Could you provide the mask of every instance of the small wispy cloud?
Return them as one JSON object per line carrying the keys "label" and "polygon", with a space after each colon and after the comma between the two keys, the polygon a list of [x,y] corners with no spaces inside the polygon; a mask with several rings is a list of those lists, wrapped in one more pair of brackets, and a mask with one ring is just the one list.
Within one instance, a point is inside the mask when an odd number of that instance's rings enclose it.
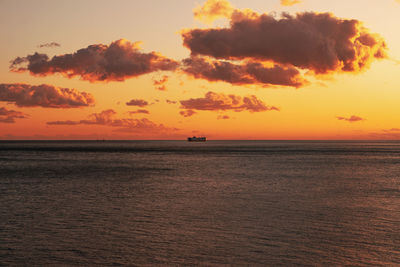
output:
{"label": "small wispy cloud", "polygon": [[282,6],[290,6],[301,3],[301,0],[281,0],[280,2]]}
{"label": "small wispy cloud", "polygon": [[364,121],[365,119],[361,117],[355,115],[351,115],[353,116],[347,117],[337,116],[336,118],[339,120],[343,121],[352,122],[350,123],[355,122]]}
{"label": "small wispy cloud", "polygon": [[51,43],[46,43],[38,45],[39,48],[47,48],[58,47],[62,46],[58,43],[56,42],[49,42]]}
{"label": "small wispy cloud", "polygon": [[0,107],[0,123],[15,123],[15,119],[20,119],[27,118],[28,116],[28,115],[18,111],[12,110],[10,110],[4,107]]}
{"label": "small wispy cloud", "polygon": [[138,99],[133,99],[131,100],[127,102],[126,101],[126,105],[131,106],[136,106],[143,107],[149,105],[149,104],[146,100]]}

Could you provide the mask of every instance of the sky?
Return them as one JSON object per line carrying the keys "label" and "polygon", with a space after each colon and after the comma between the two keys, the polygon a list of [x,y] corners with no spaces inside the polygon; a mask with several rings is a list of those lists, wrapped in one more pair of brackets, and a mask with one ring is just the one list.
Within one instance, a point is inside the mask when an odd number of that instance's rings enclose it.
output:
{"label": "sky", "polygon": [[108,1],[104,0],[66,1],[42,0],[0,0],[0,105],[0,139],[54,139],[179,140],[191,136],[205,136],[209,139],[284,140],[343,140],[400,139],[400,78],[400,34],[397,30],[400,25],[400,0],[254,0],[250,1],[240,0],[155,0],[149,1],[127,0]]}

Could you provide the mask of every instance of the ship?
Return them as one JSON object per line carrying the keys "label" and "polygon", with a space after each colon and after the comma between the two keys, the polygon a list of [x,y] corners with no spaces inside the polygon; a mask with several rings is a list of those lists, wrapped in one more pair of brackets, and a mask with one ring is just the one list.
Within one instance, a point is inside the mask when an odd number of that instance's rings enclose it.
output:
{"label": "ship", "polygon": [[192,142],[204,142],[206,141],[206,137],[200,137],[192,136],[194,137],[189,137],[188,136],[187,141]]}

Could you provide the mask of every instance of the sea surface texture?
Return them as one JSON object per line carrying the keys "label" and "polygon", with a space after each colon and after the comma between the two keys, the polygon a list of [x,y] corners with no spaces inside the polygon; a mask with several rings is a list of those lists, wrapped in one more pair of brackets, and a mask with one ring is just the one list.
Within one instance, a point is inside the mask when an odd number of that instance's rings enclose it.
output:
{"label": "sea surface texture", "polygon": [[204,143],[191,143],[183,141],[66,141],[62,142],[0,142],[0,265],[10,266],[68,266],[87,265],[110,266],[126,265],[137,266],[340,266],[400,266],[400,143],[396,142],[234,141],[208,141]]}

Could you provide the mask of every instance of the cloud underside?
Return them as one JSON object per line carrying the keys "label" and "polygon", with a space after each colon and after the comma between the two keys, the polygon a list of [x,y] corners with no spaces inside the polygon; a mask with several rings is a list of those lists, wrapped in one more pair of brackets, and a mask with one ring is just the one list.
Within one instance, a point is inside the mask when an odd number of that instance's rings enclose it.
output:
{"label": "cloud underside", "polygon": [[216,93],[211,91],[206,93],[204,97],[200,98],[193,98],[186,100],[180,101],[180,109],[185,109],[179,113],[185,117],[189,117],[196,114],[196,110],[199,111],[231,111],[240,112],[244,111],[255,112],[261,112],[273,110],[278,111],[280,110],[276,107],[272,106],[267,106],[264,102],[253,95],[244,97],[233,95],[234,94],[227,95],[220,93]]}
{"label": "cloud underside", "polygon": [[46,84],[38,85],[33,85],[18,83],[12,84],[0,84],[0,101],[11,102],[20,107],[34,107],[57,108],[75,108],[91,106],[95,103],[94,97],[90,94],[85,92],[80,92],[76,89],[62,88]]}
{"label": "cloud underside", "polygon": [[0,107],[0,123],[15,123],[15,119],[20,119],[27,118],[28,115],[25,114],[21,112],[13,110],[10,110],[4,107]]}
{"label": "cloud underside", "polygon": [[103,111],[99,113],[94,113],[90,115],[88,119],[84,120],[74,121],[70,120],[58,121],[53,121],[47,122],[47,125],[62,125],[66,126],[81,125],[100,125],[112,127],[116,127],[116,131],[123,132],[142,132],[151,134],[152,133],[158,133],[176,131],[179,129],[165,126],[162,124],[157,124],[146,118],[137,119],[129,118],[115,118],[116,113],[113,109],[109,109]]}
{"label": "cloud underside", "polygon": [[[203,14],[199,11],[194,15],[205,17],[210,12],[210,17],[225,16],[230,20],[230,26],[225,28],[187,29],[182,32],[183,43],[191,52],[191,58],[184,61],[184,71],[195,77],[226,81],[232,83],[276,84],[297,87],[307,84],[301,77],[299,70],[303,70],[311,75],[331,74],[345,72],[356,73],[367,69],[373,60],[386,58],[387,47],[382,37],[377,34],[372,33],[362,25],[360,21],[352,19],[343,19],[336,17],[330,13],[317,13],[311,12],[299,13],[294,16],[284,13],[278,19],[274,15],[260,14],[250,10],[240,10],[229,7],[225,4],[225,11],[215,7],[215,1],[207,1],[202,10]],[[249,65],[258,67],[258,76],[249,70]],[[267,73],[273,70],[274,74],[270,76],[279,77],[276,81],[270,82],[271,78]],[[221,74],[229,69],[231,73],[231,78]],[[205,69],[199,73],[197,66],[201,63]],[[199,62],[199,57],[203,57],[203,62]],[[264,67],[265,63],[272,67],[268,68]],[[263,79],[264,74],[269,79]],[[235,64],[228,62],[235,60]]]}
{"label": "cloud underside", "polygon": [[125,39],[121,39],[111,43],[111,45],[95,44],[79,50],[72,54],[67,54],[56,56],[50,59],[46,54],[37,53],[23,57],[17,57],[11,63],[10,70],[14,72],[30,72],[30,74],[37,76],[44,76],[59,73],[68,78],[78,76],[83,80],[94,82],[102,81],[106,82],[111,81],[123,81],[126,79],[157,71],[173,71],[178,67],[179,63],[171,59],[169,59],[156,52],[144,53],[140,51],[139,43],[133,43]]}
{"label": "cloud underside", "polygon": [[271,67],[265,66],[261,63],[251,61],[237,64],[228,61],[212,60],[202,57],[195,56],[183,60],[182,70],[188,75],[198,79],[204,79],[213,82],[221,81],[236,85],[248,85],[255,84],[263,87],[278,86],[289,86],[298,88],[309,83],[308,81],[304,79],[296,68],[290,67],[285,68],[278,65],[275,65]]}
{"label": "cloud underside", "polygon": [[352,122],[357,122],[365,120],[364,118],[354,115],[353,115],[349,117],[346,117],[338,116],[337,119],[340,120],[349,122],[354,123]]}

